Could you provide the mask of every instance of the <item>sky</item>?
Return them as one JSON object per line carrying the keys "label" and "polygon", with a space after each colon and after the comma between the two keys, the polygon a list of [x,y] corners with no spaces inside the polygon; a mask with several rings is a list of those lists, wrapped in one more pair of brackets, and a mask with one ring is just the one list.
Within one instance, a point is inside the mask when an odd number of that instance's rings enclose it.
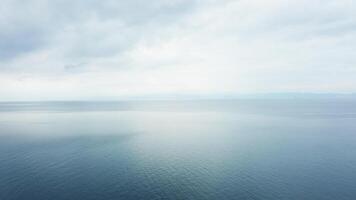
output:
{"label": "sky", "polygon": [[356,93],[356,1],[352,0],[152,0],[25,0],[0,0],[0,100],[62,100],[117,99],[131,97],[188,95],[225,95],[284,92],[329,93]]}

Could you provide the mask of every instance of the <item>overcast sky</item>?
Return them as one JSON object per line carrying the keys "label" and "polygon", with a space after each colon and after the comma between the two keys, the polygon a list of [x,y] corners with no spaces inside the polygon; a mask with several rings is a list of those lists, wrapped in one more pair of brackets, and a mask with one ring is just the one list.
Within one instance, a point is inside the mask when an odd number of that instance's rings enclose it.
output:
{"label": "overcast sky", "polygon": [[123,97],[153,95],[214,95],[279,92],[356,92],[356,1],[352,0],[152,0],[0,0],[0,100],[118,99]]}

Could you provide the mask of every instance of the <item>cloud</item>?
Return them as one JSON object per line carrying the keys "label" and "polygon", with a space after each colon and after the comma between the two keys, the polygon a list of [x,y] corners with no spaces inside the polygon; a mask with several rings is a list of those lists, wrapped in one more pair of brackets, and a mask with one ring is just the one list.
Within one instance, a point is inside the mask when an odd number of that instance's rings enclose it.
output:
{"label": "cloud", "polygon": [[66,0],[55,1],[33,0],[24,2],[17,0],[13,1],[5,0],[2,5],[0,20],[0,55],[2,67],[12,65],[8,61],[14,61],[16,67],[16,59],[22,59],[21,57],[32,54],[45,51],[49,52],[50,59],[60,59],[60,62],[79,62],[83,59],[94,59],[98,57],[111,57],[124,52],[142,38],[153,33],[155,29],[173,22],[189,10],[194,8],[194,1],[180,0],[172,1],[162,0],[153,2],[153,3],[141,0],[125,1],[118,1],[80,0],[75,2]]}
{"label": "cloud", "polygon": [[28,96],[35,98],[110,98],[131,95],[175,93],[197,93],[208,94],[270,92],[352,92],[356,91],[355,71],[356,57],[352,55],[356,50],[356,4],[349,0],[269,0],[227,0],[223,1],[211,0],[159,0],[151,2],[140,0],[101,1],[97,0],[61,1],[30,0],[25,2],[4,0],[0,12],[0,81],[8,87],[0,86],[0,92],[11,98],[24,98]]}

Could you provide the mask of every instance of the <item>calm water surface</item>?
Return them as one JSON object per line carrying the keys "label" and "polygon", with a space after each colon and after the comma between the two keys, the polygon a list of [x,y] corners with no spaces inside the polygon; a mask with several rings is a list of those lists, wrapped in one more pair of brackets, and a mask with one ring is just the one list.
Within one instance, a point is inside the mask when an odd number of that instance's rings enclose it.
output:
{"label": "calm water surface", "polygon": [[162,199],[245,199],[336,200],[349,200],[356,199],[356,101],[351,99],[312,100],[246,100],[200,101],[114,102],[44,102],[0,103],[0,200],[59,200]]}

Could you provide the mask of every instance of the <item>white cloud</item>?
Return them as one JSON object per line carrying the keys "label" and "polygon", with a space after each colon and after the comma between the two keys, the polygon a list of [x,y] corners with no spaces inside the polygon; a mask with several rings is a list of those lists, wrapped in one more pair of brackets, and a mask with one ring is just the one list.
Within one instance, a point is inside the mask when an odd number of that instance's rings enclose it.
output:
{"label": "white cloud", "polygon": [[[9,40],[0,44],[0,85],[1,99],[70,99],[113,98],[136,95],[157,94],[229,94],[263,92],[354,92],[356,88],[356,59],[353,55],[356,49],[356,4],[350,0],[307,1],[288,0],[193,1],[178,0],[174,1],[159,0],[149,4],[145,1],[105,1],[79,1],[70,6],[70,2],[62,1],[32,1],[26,5],[18,4],[9,1],[4,3],[8,11],[0,15],[0,30],[6,34],[0,34],[0,38]],[[22,42],[24,37],[28,38],[23,43],[15,42],[20,37]],[[23,12],[12,12],[8,10],[18,10]],[[32,8],[25,6],[36,5]],[[36,12],[45,8],[43,12]]]}

